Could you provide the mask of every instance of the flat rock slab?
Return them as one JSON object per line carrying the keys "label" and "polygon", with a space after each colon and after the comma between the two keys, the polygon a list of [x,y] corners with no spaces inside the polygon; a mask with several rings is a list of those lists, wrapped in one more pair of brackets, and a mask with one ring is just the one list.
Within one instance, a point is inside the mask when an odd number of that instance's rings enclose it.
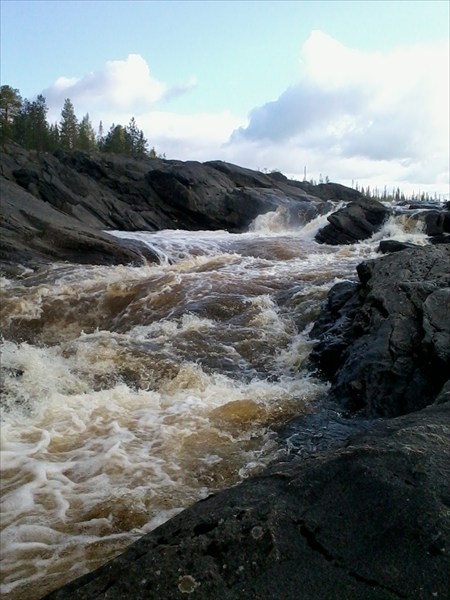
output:
{"label": "flat rock slab", "polygon": [[321,453],[312,458],[272,466],[264,474],[198,503],[133,544],[128,551],[94,572],[84,576],[47,596],[47,600],[90,599],[178,599],[189,596],[197,600],[328,600],[415,599],[448,598],[450,589],[450,519],[449,461],[450,405],[446,403],[411,415],[377,423],[370,432],[356,437],[338,451]]}

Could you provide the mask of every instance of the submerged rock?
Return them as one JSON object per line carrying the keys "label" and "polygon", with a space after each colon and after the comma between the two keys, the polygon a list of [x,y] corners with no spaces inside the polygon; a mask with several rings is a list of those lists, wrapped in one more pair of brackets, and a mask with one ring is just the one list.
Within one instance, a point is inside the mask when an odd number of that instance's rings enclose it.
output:
{"label": "submerged rock", "polygon": [[447,440],[450,433],[449,403],[406,416],[376,424],[370,432],[353,438],[345,447],[333,452],[320,453],[311,458],[273,466],[259,476],[196,504],[135,543],[123,554],[97,570],[78,579],[47,596],[46,600],[85,599],[136,600],[152,598],[171,600],[190,594],[199,600],[240,600],[244,598],[266,600],[309,600],[342,598],[360,600],[444,598],[448,596],[450,567],[449,478],[450,453]]}
{"label": "submerged rock", "polygon": [[[371,416],[395,416],[418,410],[433,402],[448,378],[450,371],[450,270],[450,245],[438,245],[405,250],[360,264],[357,270],[361,283],[353,288],[347,284],[348,294],[341,294],[342,284],[332,289],[328,301],[311,333],[311,337],[317,340],[311,359],[332,381],[330,397],[350,411],[359,410]],[[334,296],[341,300],[333,303]]]}

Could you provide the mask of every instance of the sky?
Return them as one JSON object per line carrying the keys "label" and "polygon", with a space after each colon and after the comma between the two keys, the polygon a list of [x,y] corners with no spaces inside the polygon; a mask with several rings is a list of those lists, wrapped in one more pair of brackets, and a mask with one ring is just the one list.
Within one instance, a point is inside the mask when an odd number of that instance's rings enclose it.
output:
{"label": "sky", "polygon": [[449,0],[256,1],[189,1],[1,0],[1,83],[18,89],[23,98],[32,99],[42,93],[47,100],[49,122],[59,122],[64,100],[70,97],[79,120],[88,112],[95,129],[101,120],[106,132],[113,123],[126,125],[133,115],[152,147],[169,159],[206,161],[219,159],[257,170],[279,170],[289,177],[319,181],[320,177],[347,185],[399,188],[406,193],[425,192],[449,197],[449,54]]}

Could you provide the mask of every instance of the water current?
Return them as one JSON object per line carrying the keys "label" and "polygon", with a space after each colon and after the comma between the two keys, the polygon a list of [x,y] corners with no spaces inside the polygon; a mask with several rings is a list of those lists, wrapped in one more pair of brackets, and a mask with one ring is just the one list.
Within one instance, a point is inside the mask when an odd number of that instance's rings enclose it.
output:
{"label": "water current", "polygon": [[165,231],[154,233],[114,233],[118,236],[143,240],[157,253],[161,262],[138,267],[56,264],[14,280],[3,279],[1,292],[2,398],[1,458],[2,476],[2,597],[6,600],[36,600],[70,580],[105,563],[137,539],[189,505],[211,493],[259,472],[265,465],[287,452],[276,436],[276,428],[296,415],[313,413],[327,385],[307,370],[304,364],[312,345],[308,332],[330,287],[336,282],[356,278],[355,266],[364,259],[375,257],[378,240],[387,237],[425,243],[425,238],[404,216],[393,219],[374,238],[354,246],[332,247],[314,243],[314,234],[324,223],[324,216],[297,230],[285,230],[282,214],[275,212],[257,218],[248,233]]}

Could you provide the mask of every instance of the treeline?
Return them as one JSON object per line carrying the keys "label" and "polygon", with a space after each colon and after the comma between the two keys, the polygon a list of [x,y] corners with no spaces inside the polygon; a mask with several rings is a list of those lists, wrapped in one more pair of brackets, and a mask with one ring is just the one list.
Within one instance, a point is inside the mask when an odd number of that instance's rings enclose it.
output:
{"label": "treeline", "polygon": [[445,200],[443,196],[436,193],[432,195],[427,192],[423,192],[419,191],[406,195],[401,191],[399,187],[388,190],[386,185],[382,190],[376,186],[372,189],[369,185],[364,188],[364,186],[359,186],[358,182],[352,182],[352,187],[368,198],[375,199],[381,202],[393,202],[397,203],[406,202],[441,202]]}
{"label": "treeline", "polygon": [[[380,188],[377,186],[371,188],[369,185],[365,187],[359,184],[358,181],[352,180],[352,185],[350,186],[367,198],[374,199],[383,202],[399,203],[406,202],[445,202],[445,196],[436,193],[432,194],[425,192],[418,191],[407,195],[398,187],[394,187],[390,189],[386,186]],[[327,183],[331,183],[328,176],[323,177],[321,173],[317,181],[312,179],[308,182],[313,185]]]}
{"label": "treeline", "polygon": [[110,152],[137,157],[166,157],[157,154],[154,148],[150,148],[142,130],[139,129],[133,116],[127,126],[113,124],[105,134],[101,120],[96,133],[92,124],[88,112],[80,121],[76,116],[73,104],[69,98],[65,99],[62,109],[60,122],[50,124],[47,120],[48,108],[44,96],[40,95],[34,100],[22,99],[18,90],[4,84],[0,89],[0,141],[13,140],[28,149],[52,152],[58,150],[76,150]]}

